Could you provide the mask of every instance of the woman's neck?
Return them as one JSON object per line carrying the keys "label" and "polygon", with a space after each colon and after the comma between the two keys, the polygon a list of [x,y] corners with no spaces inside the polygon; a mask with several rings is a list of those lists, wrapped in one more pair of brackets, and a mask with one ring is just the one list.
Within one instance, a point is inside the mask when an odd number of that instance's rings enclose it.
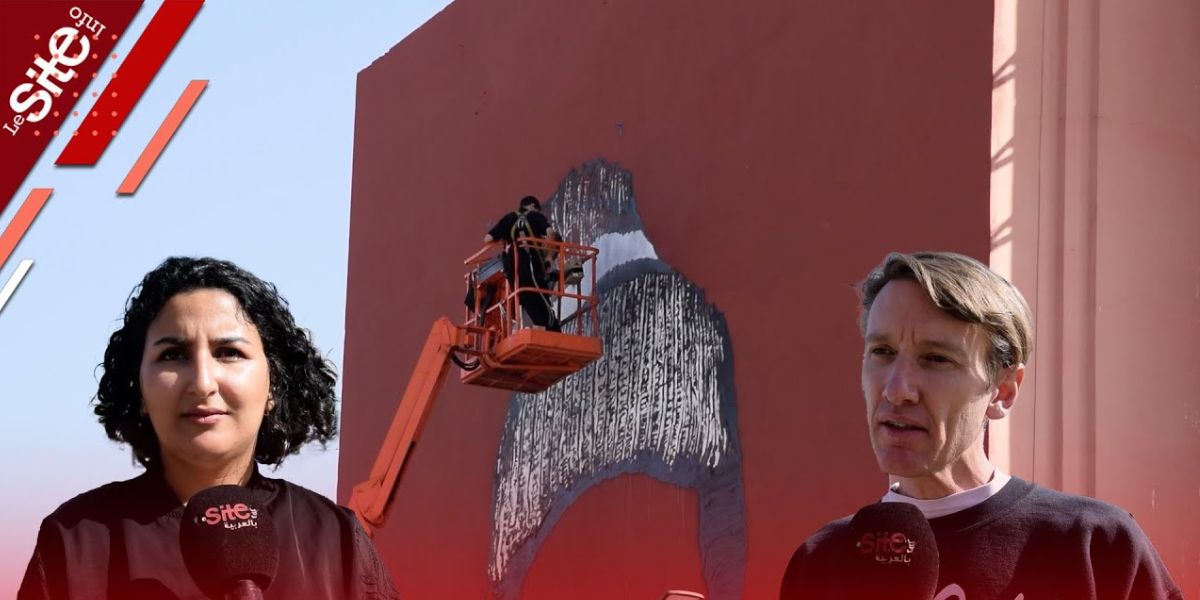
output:
{"label": "woman's neck", "polygon": [[182,504],[186,504],[194,494],[204,489],[219,485],[245,485],[249,480],[253,472],[253,460],[242,460],[214,467],[204,467],[180,461],[164,456],[163,461],[164,477],[168,485],[178,498]]}

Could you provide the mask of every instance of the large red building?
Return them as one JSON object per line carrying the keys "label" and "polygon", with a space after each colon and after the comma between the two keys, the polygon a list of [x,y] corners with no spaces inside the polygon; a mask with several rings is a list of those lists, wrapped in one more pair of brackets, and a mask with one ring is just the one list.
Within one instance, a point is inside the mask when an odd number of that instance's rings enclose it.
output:
{"label": "large red building", "polygon": [[[462,310],[462,262],[492,223],[526,194],[538,195],[571,240],[600,246],[605,356],[595,366],[542,395],[524,395],[447,383],[397,489],[390,521],[375,539],[405,598],[659,598],[667,589],[692,589],[714,598],[772,598],[792,550],[819,526],[879,497],[886,482],[870,452],[858,375],[861,350],[853,285],[890,250],[945,249],[972,255],[1010,273],[1037,305],[1040,331],[1053,341],[1033,368],[1042,383],[1065,374],[1104,382],[1107,355],[1098,350],[1088,372],[1076,373],[1062,344],[1079,326],[1041,309],[1052,293],[1035,274],[1063,256],[1028,252],[1031,237],[1070,236],[1069,224],[1038,220],[1005,241],[993,233],[1028,216],[996,222],[1004,206],[1030,206],[997,191],[1006,165],[1017,164],[1016,189],[1046,167],[994,158],[996,123],[1015,104],[993,99],[1005,86],[994,58],[1019,32],[1000,28],[1011,5],[973,2],[721,2],[612,0],[496,2],[457,0],[358,76],[339,489],[340,501],[366,476],[432,320]],[[1101,407],[1081,426],[1067,418],[1054,389],[1030,387],[1027,414],[997,432],[1001,465],[1028,479],[1125,503],[1141,498],[1129,464],[1108,477],[1104,440],[1116,426]],[[1165,491],[1150,501],[1163,512],[1134,510],[1187,594],[1200,593],[1200,469],[1195,367],[1166,376],[1162,391],[1194,390],[1182,406],[1146,407],[1169,441],[1164,450],[1130,444],[1129,453],[1156,461]],[[1196,176],[1180,174],[1171,207],[1195,219]],[[1195,350],[1199,308],[1179,306],[1185,331],[1172,347]],[[1090,430],[1090,457],[1061,446],[1080,427]],[[1105,252],[1093,251],[1091,285],[1105,295]],[[1196,241],[1188,241],[1183,261],[1190,286],[1200,272]],[[1061,477],[1089,460],[1092,488]],[[1035,414],[1058,414],[1060,433],[1031,426]],[[1059,448],[1058,458],[1030,458],[1036,445]],[[1021,46],[1020,64],[1034,64],[1042,51]],[[1195,128],[1180,151],[1197,157]],[[1181,68],[1196,73],[1197,59],[1181,58]]]}

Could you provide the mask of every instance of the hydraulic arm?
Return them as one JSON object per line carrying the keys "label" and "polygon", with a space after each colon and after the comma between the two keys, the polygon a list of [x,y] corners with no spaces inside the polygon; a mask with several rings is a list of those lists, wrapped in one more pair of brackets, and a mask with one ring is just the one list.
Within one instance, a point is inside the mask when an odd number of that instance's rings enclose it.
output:
{"label": "hydraulic arm", "polygon": [[433,403],[441,388],[451,364],[452,353],[462,342],[463,332],[446,317],[440,317],[433,325],[383,443],[367,479],[353,488],[349,503],[368,535],[385,524],[396,487],[413,447],[419,438]]}

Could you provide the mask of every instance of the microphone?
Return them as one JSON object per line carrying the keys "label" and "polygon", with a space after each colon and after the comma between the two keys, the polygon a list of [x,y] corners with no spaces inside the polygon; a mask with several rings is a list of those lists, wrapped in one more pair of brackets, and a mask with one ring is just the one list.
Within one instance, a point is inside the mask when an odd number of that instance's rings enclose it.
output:
{"label": "microphone", "polygon": [[930,600],[936,592],[939,574],[939,554],[933,532],[927,520],[918,508],[906,503],[889,502],[873,504],[860,509],[851,520],[850,525],[853,534],[845,551],[852,557],[846,587],[855,590],[854,598],[887,598],[895,600]]}
{"label": "microphone", "polygon": [[261,494],[236,485],[222,485],[205,489],[195,494],[186,505],[181,522],[180,545],[186,568],[202,591],[210,597],[228,600],[263,600],[263,593],[275,576],[278,564],[278,548],[274,526],[265,510],[265,500]]}

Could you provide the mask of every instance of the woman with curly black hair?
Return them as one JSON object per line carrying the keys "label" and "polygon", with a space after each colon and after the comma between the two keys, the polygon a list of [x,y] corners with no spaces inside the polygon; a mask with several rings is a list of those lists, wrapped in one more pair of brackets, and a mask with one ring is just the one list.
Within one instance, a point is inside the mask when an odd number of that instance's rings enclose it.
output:
{"label": "woman with curly black hair", "polygon": [[315,348],[307,331],[297,326],[275,286],[224,260],[169,257],[146,276],[128,299],[122,326],[109,338],[94,409],[109,438],[129,445],[146,472],[135,479],[106,485],[69,500],[42,522],[36,547],[17,597],[22,598],[203,598],[201,589],[187,572],[179,545],[180,519],[190,497],[215,485],[239,485],[258,496],[275,526],[279,549],[277,574],[265,591],[266,598],[394,598],[396,592],[372,545],[351,512],[298,485],[260,475],[256,464],[278,465],[310,440],[324,444],[336,435],[335,372]]}

